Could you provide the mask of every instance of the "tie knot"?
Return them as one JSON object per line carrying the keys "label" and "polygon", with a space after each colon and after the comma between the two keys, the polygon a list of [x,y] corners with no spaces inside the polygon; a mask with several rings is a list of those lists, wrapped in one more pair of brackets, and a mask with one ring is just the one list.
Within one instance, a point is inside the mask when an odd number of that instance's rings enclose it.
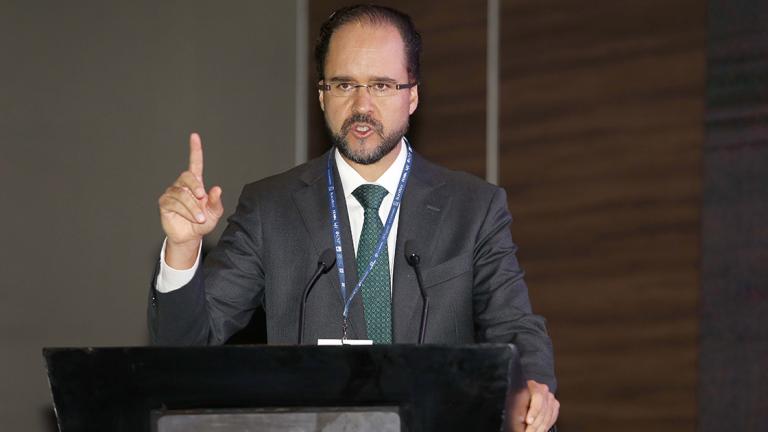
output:
{"label": "tie knot", "polygon": [[384,187],[373,184],[364,184],[356,188],[352,193],[353,195],[364,208],[366,210],[373,210],[378,211],[382,201],[388,192]]}

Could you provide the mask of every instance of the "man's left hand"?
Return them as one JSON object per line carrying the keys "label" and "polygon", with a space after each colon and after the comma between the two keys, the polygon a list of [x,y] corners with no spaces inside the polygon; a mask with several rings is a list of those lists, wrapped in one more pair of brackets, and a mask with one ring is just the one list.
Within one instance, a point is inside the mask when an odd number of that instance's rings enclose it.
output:
{"label": "man's left hand", "polygon": [[527,386],[530,398],[526,415],[525,420],[526,427],[524,432],[547,432],[555,423],[559,414],[560,403],[550,391],[546,384],[542,384],[532,380],[527,380]]}

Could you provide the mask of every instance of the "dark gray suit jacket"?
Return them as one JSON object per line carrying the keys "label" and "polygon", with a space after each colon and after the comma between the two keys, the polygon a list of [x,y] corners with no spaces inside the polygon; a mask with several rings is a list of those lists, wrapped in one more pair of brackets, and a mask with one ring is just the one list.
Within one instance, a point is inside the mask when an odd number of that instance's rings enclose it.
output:
{"label": "dark gray suit jacket", "polygon": [[[404,259],[404,242],[414,240],[422,260],[423,281],[431,302],[425,339],[427,343],[458,344],[481,342],[515,343],[521,352],[524,375],[555,388],[552,347],[543,318],[532,313],[523,273],[517,261],[509,227],[511,222],[504,191],[473,176],[440,168],[415,154],[413,167],[401,205],[393,271],[392,315],[394,344],[417,342],[422,302],[413,270]],[[224,343],[233,333],[247,325],[255,308],[263,306],[266,312],[268,341],[272,344],[297,344],[299,307],[303,288],[315,270],[320,253],[333,246],[326,190],[326,155],[284,173],[244,186],[237,208],[221,238],[189,284],[173,292],[163,294],[151,289],[149,320],[152,342],[161,345],[199,345]],[[318,281],[307,301],[305,342],[314,344],[318,338],[341,338],[343,306],[335,267]],[[350,312],[349,338],[367,338],[361,295],[354,298]],[[351,233],[345,223],[342,232],[348,286],[354,287],[357,280]],[[341,221],[348,221],[344,194],[336,172],[337,194]]]}

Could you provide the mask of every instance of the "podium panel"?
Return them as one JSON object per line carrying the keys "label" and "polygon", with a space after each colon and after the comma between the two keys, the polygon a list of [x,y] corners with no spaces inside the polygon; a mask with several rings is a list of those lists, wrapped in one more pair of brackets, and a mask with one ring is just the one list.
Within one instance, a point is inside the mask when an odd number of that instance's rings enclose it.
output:
{"label": "podium panel", "polygon": [[409,345],[345,346],[339,347],[291,346],[149,347],[123,348],[45,348],[44,353],[60,432],[93,431],[167,432],[204,430],[231,431],[318,431],[329,432],[346,430],[435,431],[500,430],[508,396],[523,387],[517,351],[513,345],[490,344],[469,346]]}
{"label": "podium panel", "polygon": [[248,431],[271,432],[294,432],[298,431],[323,432],[372,431],[383,432],[401,432],[401,420],[396,407],[372,407],[356,409],[352,407],[340,408],[278,409],[257,409],[230,411],[226,410],[204,410],[200,412],[176,411],[167,412],[151,422],[156,426],[156,432],[237,432]]}

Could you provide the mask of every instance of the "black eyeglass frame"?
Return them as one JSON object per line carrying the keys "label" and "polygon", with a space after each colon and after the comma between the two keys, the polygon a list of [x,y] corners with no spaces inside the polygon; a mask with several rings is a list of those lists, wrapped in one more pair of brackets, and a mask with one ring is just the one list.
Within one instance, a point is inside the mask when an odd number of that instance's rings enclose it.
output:
{"label": "black eyeglass frame", "polygon": [[[418,85],[418,82],[413,82],[411,83],[399,83],[394,85],[395,90],[409,89]],[[362,87],[366,88],[370,92],[370,87],[371,83],[361,84],[363,83],[356,83],[348,82],[353,88],[349,90],[351,95],[352,91]],[[321,91],[330,92],[331,90],[331,84],[323,83],[317,84],[317,89]]]}

